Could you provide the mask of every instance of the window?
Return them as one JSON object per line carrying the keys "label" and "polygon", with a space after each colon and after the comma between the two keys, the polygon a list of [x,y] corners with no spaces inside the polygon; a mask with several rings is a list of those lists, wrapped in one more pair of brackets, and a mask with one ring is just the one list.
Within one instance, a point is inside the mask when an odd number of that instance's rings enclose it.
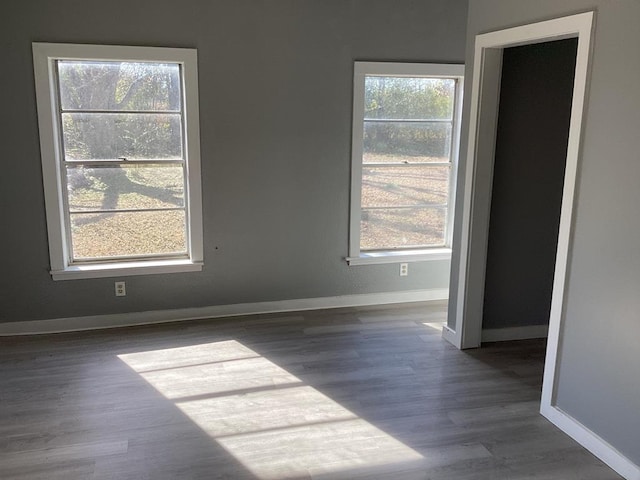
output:
{"label": "window", "polygon": [[450,258],[455,177],[458,149],[463,77],[464,67],[460,65],[386,63],[356,62],[354,70],[354,91],[351,206],[349,264],[388,263],[400,261]]}
{"label": "window", "polygon": [[202,231],[196,50],[184,49],[34,43],[33,48],[42,162],[52,276],[54,280],[202,270]]}

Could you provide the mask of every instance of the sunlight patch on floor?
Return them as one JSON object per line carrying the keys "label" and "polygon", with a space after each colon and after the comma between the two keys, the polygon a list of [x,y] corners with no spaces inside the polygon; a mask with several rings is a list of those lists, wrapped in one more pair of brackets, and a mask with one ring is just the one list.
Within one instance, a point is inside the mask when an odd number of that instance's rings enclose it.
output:
{"label": "sunlight patch on floor", "polygon": [[421,322],[422,325],[438,331],[441,332],[443,328],[444,324],[444,322]]}
{"label": "sunlight patch on floor", "polygon": [[306,475],[310,472],[331,473],[363,468],[382,467],[402,462],[411,462],[424,458],[420,454],[364,420],[290,373],[235,340],[225,341],[177,348],[118,355],[121,359],[165,397],[170,400],[195,423],[261,479],[279,479]]}

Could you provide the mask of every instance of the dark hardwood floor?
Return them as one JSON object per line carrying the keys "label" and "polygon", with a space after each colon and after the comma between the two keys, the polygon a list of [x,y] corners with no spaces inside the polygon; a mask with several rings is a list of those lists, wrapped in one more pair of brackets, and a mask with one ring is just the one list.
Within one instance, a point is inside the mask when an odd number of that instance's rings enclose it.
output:
{"label": "dark hardwood floor", "polygon": [[0,339],[0,479],[13,479],[433,479],[557,479],[604,480],[621,478],[538,414],[545,344],[541,341],[504,342],[473,351],[459,351],[441,339],[441,325],[446,315],[443,303],[372,308],[346,309],[189,322],[78,333]]}

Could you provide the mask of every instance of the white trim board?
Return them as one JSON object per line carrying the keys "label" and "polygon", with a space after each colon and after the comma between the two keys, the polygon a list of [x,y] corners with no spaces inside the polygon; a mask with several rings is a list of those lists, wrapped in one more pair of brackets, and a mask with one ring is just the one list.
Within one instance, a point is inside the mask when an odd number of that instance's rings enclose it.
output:
{"label": "white trim board", "polygon": [[595,433],[556,406],[548,405],[542,405],[540,413],[565,433],[574,439],[624,478],[628,480],[640,480],[640,466],[636,465],[623,455],[615,448]]}
{"label": "white trim board", "polygon": [[582,134],[582,123],[585,106],[594,11],[478,35],[475,42],[469,124],[469,137],[464,180],[459,271],[458,276],[458,293],[456,301],[455,335],[462,348],[476,348],[481,342],[484,276],[493,172],[493,164],[503,49],[513,46],[532,44],[565,38],[577,38],[578,42],[570,123],[557,250],[551,316],[559,319],[563,302],[566,273],[569,253],[575,189]]}
{"label": "white trim board", "polygon": [[547,338],[548,334],[548,325],[532,325],[530,326],[526,326],[490,329],[483,329],[481,338],[483,342],[494,342],[531,339]]}
{"label": "white trim board", "polygon": [[10,322],[0,323],[0,336],[10,336],[57,333],[110,328],[201,319],[227,317],[259,314],[289,312],[349,307],[369,306],[442,300],[448,299],[448,289],[432,289],[408,291],[362,294],[276,301],[211,306],[191,308],[100,315],[19,322]]}
{"label": "white trim board", "polygon": [[460,344],[457,343],[458,339],[457,335],[456,337],[456,332],[449,327],[449,326],[445,324],[442,329],[442,337],[447,341],[452,344],[457,348],[459,349],[461,348]]}

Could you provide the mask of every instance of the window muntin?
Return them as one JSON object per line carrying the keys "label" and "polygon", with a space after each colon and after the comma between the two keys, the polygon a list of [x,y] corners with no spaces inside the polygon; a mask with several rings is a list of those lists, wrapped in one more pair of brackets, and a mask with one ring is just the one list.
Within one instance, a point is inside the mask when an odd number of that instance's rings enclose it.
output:
{"label": "window muntin", "polygon": [[419,252],[450,247],[452,207],[452,178],[456,163],[462,79],[462,67],[454,65],[396,64],[356,62],[354,81],[354,121],[350,258],[376,253],[407,251]]}
{"label": "window muntin", "polygon": [[[98,267],[105,262],[119,274],[139,274],[146,263],[156,268],[171,266],[161,271],[191,271],[183,266],[202,264],[201,218],[195,50],[136,47],[118,47],[54,44],[33,44],[48,224],[53,276],[82,267],[84,276],[92,264]],[[100,276],[107,276],[106,270],[100,266]]]}

